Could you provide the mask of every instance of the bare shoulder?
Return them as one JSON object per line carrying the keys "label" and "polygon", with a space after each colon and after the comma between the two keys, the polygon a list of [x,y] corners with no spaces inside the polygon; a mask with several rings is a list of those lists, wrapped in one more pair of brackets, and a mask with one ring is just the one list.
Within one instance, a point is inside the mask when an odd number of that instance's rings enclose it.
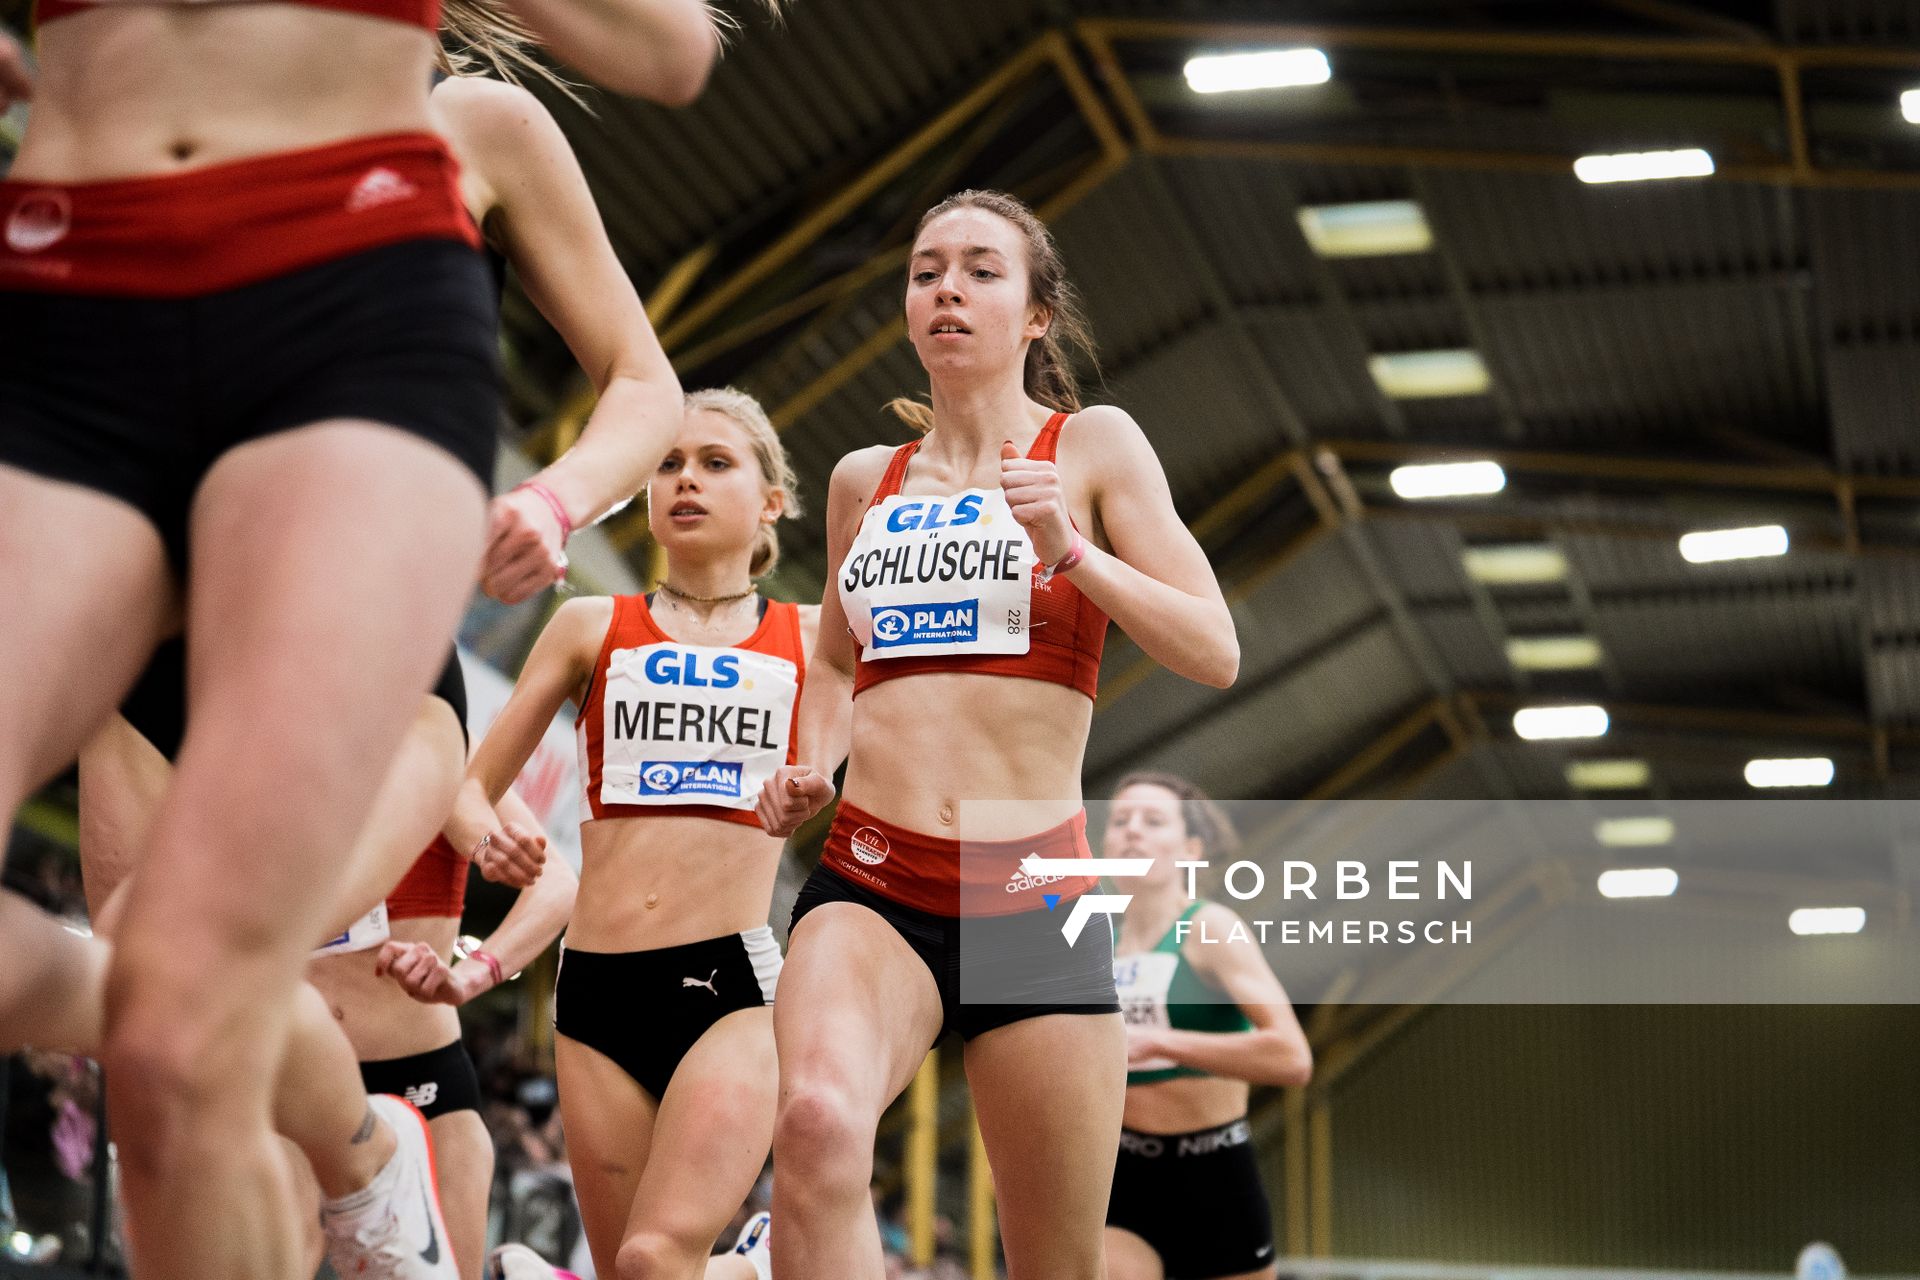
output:
{"label": "bare shoulder", "polygon": [[1107,464],[1129,464],[1143,457],[1153,457],[1153,450],[1139,424],[1125,410],[1113,405],[1092,405],[1074,415],[1060,437],[1060,450],[1078,459]]}
{"label": "bare shoulder", "polygon": [[896,446],[875,445],[858,449],[843,456],[835,466],[830,482],[831,500],[864,504],[870,500],[896,451]]}
{"label": "bare shoulder", "polygon": [[546,626],[546,633],[572,650],[590,647],[596,650],[613,621],[615,602],[612,596],[577,596],[564,601],[555,611]]}
{"label": "bare shoulder", "polygon": [[433,88],[431,98],[432,105],[450,122],[464,131],[482,132],[505,128],[523,128],[536,121],[551,121],[551,115],[537,97],[524,88],[485,76],[464,75],[448,77]]}

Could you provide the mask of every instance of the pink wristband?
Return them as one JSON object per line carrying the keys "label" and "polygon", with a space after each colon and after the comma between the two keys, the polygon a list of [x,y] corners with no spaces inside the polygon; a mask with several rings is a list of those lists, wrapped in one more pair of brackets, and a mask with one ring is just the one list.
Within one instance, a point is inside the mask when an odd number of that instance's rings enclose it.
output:
{"label": "pink wristband", "polygon": [[1053,564],[1042,569],[1038,580],[1044,584],[1057,574],[1068,572],[1079,564],[1084,558],[1086,547],[1083,537],[1075,529],[1073,540],[1069,550],[1062,558]]}
{"label": "pink wristband", "polygon": [[572,523],[564,507],[554,493],[546,485],[534,480],[528,480],[515,487],[514,491],[527,490],[534,492],[545,500],[560,523],[563,544],[569,539],[573,529]]}
{"label": "pink wristband", "polygon": [[501,985],[503,978],[503,973],[500,961],[488,951],[482,950],[477,950],[469,954],[468,959],[476,960],[484,964],[490,972],[493,988]]}

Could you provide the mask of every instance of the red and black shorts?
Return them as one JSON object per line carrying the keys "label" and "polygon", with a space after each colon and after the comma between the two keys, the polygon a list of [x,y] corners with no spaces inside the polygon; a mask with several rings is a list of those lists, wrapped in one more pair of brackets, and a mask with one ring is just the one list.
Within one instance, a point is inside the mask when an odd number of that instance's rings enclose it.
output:
{"label": "red and black shorts", "polygon": [[0,463],[117,497],[145,515],[159,531],[177,570],[186,566],[189,513],[199,485],[222,454],[249,441],[329,419],[370,420],[417,436],[444,448],[489,488],[501,408],[497,300],[473,225],[459,199],[456,164],[439,138],[396,134],[216,165],[172,175],[74,184],[0,182]]}

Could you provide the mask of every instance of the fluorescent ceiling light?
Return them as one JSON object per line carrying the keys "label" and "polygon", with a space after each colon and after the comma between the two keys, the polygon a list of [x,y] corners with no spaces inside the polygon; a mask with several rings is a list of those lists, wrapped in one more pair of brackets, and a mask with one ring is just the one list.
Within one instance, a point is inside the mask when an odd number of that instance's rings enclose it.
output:
{"label": "fluorescent ceiling light", "polygon": [[1416,399],[1465,396],[1485,393],[1492,382],[1481,354],[1471,349],[1447,349],[1429,351],[1374,355],[1369,357],[1369,371],[1381,393],[1396,399]]}
{"label": "fluorescent ceiling light", "polygon": [[1516,543],[1465,548],[1463,564],[1471,580],[1490,585],[1514,585],[1556,582],[1566,579],[1568,566],[1564,554],[1554,545],[1543,543]]}
{"label": "fluorescent ceiling light", "polygon": [[1744,775],[1748,785],[1757,788],[1772,788],[1826,786],[1832,782],[1835,771],[1831,758],[1805,758],[1752,759],[1746,765]]}
{"label": "fluorescent ceiling light", "polygon": [[1376,256],[1425,252],[1433,246],[1433,235],[1420,204],[1409,199],[1299,208],[1297,218],[1305,238],[1316,253],[1327,258]]}
{"label": "fluorescent ceiling light", "polygon": [[1498,492],[1505,487],[1505,473],[1498,464],[1489,460],[1457,463],[1420,464],[1397,467],[1390,473],[1389,480],[1395,494],[1404,499],[1420,499],[1485,495]]}
{"label": "fluorescent ceiling light", "polygon": [[1866,916],[1865,909],[1857,907],[1834,907],[1830,908],[1803,908],[1794,910],[1789,916],[1789,928],[1798,936],[1859,933],[1863,928]]}
{"label": "fluorescent ceiling light", "polygon": [[1646,788],[1650,781],[1650,767],[1647,761],[1641,759],[1618,758],[1574,761],[1566,765],[1565,774],[1568,784],[1576,789],[1591,790],[1625,790]]}
{"label": "fluorescent ceiling light", "polygon": [[1574,162],[1575,175],[1582,181],[1591,184],[1706,176],[1714,173],[1714,163],[1707,151],[1693,149],[1582,156]]}
{"label": "fluorescent ceiling light", "polygon": [[1599,642],[1592,636],[1577,634],[1509,638],[1506,642],[1506,654],[1511,665],[1518,670],[1570,670],[1598,667],[1602,654]]}
{"label": "fluorescent ceiling light", "polygon": [[1647,847],[1672,843],[1676,826],[1670,817],[1656,815],[1605,818],[1595,825],[1595,837],[1602,844],[1611,847]]}
{"label": "fluorescent ceiling light", "polygon": [[1681,556],[1691,563],[1708,563],[1731,560],[1785,555],[1789,546],[1788,534],[1781,525],[1767,525],[1754,527],[1692,532],[1682,536],[1678,543]]}
{"label": "fluorescent ceiling light", "polygon": [[1197,56],[1185,63],[1184,73],[1190,89],[1202,94],[1315,85],[1327,82],[1331,77],[1331,67],[1324,52],[1314,48],[1296,48],[1221,55]]}
{"label": "fluorescent ceiling light", "polygon": [[1671,868],[1641,868],[1637,869],[1618,869],[1602,872],[1598,878],[1598,890],[1604,896],[1610,898],[1634,898],[1671,896],[1677,890],[1678,876]]}
{"label": "fluorescent ceiling light", "polygon": [[1609,725],[1608,712],[1598,705],[1524,707],[1513,714],[1514,731],[1523,739],[1538,740],[1599,737],[1606,733]]}
{"label": "fluorescent ceiling light", "polygon": [[1920,88],[1906,90],[1902,93],[1900,100],[1903,117],[1906,121],[1916,124],[1920,124]]}

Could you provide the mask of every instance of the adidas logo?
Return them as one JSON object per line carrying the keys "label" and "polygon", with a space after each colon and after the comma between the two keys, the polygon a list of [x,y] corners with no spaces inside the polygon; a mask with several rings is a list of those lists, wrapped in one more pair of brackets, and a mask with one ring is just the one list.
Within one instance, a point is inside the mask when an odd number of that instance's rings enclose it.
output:
{"label": "adidas logo", "polygon": [[419,189],[395,170],[382,166],[370,170],[356,183],[346,202],[347,212],[358,213],[413,198],[419,194]]}
{"label": "adidas logo", "polygon": [[1014,893],[1060,882],[1067,877],[1050,875],[1035,877],[1028,875],[1024,870],[1016,869],[1010,878],[1006,887],[1006,892]]}

